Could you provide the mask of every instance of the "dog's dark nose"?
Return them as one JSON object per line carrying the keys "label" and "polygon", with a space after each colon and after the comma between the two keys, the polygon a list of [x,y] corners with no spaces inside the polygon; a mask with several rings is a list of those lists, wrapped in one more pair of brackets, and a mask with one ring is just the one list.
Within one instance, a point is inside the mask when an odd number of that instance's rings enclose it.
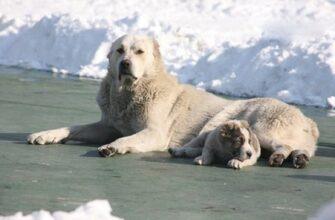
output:
{"label": "dog's dark nose", "polygon": [[251,158],[252,154],[252,152],[251,151],[247,151],[246,154],[248,158]]}
{"label": "dog's dark nose", "polygon": [[120,64],[122,68],[127,69],[130,67],[130,60],[126,59],[127,60],[122,60]]}

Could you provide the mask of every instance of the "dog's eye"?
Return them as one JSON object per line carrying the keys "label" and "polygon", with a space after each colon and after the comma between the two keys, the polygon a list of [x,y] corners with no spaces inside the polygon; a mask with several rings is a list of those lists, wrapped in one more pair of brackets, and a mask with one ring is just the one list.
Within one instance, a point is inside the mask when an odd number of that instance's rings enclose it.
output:
{"label": "dog's eye", "polygon": [[117,48],[117,52],[121,54],[125,53],[124,52],[124,49],[123,48],[119,48],[118,50]]}
{"label": "dog's eye", "polygon": [[243,137],[239,137],[235,139],[237,140],[234,141],[234,144],[238,147],[242,145],[243,145],[244,141],[244,138]]}
{"label": "dog's eye", "polygon": [[139,49],[138,51],[137,49],[135,53],[138,54],[143,54],[145,52],[143,50]]}

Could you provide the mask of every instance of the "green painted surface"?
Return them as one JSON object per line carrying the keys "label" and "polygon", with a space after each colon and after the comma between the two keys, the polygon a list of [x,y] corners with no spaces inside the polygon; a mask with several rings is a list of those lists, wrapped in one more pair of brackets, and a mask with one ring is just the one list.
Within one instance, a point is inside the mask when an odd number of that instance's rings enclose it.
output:
{"label": "green painted surface", "polygon": [[167,153],[153,153],[118,156],[111,158],[99,158],[95,146],[72,144],[64,145],[34,146],[25,144],[25,136],[30,132],[95,121],[99,119],[99,110],[95,103],[95,96],[99,83],[91,80],[65,79],[47,73],[0,67],[0,215],[12,214],[20,210],[26,213],[39,209],[56,210],[72,210],[82,203],[95,199],[109,199],[115,215],[128,219],[303,219],[315,212],[321,204],[335,198],[335,118],[327,117],[327,110],[312,108],[303,108],[304,112],[318,121],[321,132],[320,142],[327,146],[320,147],[318,153],[307,169],[297,170],[289,167],[275,168],[267,167],[263,159],[256,166],[237,171],[221,167],[201,167],[193,165],[189,159],[170,159]]}

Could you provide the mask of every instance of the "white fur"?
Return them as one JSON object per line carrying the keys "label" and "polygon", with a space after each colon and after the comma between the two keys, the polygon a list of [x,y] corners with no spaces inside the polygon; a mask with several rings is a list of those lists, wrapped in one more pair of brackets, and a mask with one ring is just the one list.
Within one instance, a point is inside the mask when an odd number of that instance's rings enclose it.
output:
{"label": "white fur", "polygon": [[[294,150],[303,150],[309,157],[314,154],[316,141],[318,137],[318,131],[314,122],[303,115],[298,109],[273,99],[255,99],[240,101],[229,101],[206,92],[198,90],[192,86],[179,84],[176,79],[166,72],[159,50],[158,43],[153,39],[143,36],[126,35],[114,41],[108,56],[109,62],[108,73],[101,83],[97,99],[102,114],[101,121],[92,124],[68,127],[31,134],[28,138],[28,142],[32,144],[48,144],[59,143],[71,140],[106,144],[98,150],[104,156],[111,156],[115,153],[161,151],[171,146],[182,146],[198,135],[214,129],[218,124],[230,119],[243,119],[249,122],[254,132],[260,136],[261,146],[273,152],[281,152],[285,158]],[[119,63],[126,58],[132,63],[131,73],[136,79],[126,76],[119,76]],[[116,51],[122,46],[125,52],[121,54]],[[136,54],[136,49],[144,50],[144,54]]]}

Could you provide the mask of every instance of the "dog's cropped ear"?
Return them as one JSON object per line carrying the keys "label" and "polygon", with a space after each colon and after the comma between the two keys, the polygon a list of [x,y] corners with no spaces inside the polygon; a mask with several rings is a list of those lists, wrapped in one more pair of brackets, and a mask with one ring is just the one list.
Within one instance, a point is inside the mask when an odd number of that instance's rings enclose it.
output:
{"label": "dog's cropped ear", "polygon": [[110,48],[108,54],[107,55],[107,59],[110,59],[112,55],[112,48]]}
{"label": "dog's cropped ear", "polygon": [[153,44],[153,55],[158,58],[159,58],[161,57],[160,48],[158,41],[156,39],[152,38]]}

